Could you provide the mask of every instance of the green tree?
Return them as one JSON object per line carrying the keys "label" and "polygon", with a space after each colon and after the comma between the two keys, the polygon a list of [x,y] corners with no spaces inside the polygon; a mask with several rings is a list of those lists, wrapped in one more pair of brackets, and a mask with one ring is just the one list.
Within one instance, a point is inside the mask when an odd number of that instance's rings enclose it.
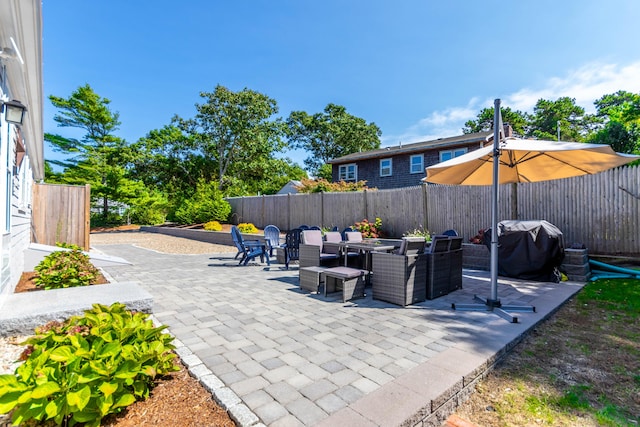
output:
{"label": "green tree", "polygon": [[615,151],[625,153],[636,153],[640,152],[640,94],[636,94],[620,90],[613,94],[607,94],[594,102],[597,112],[597,116],[603,120],[605,124],[600,130],[590,136],[589,142],[596,143],[609,144]]}
{"label": "green tree", "polygon": [[322,113],[310,115],[302,111],[291,112],[287,120],[288,136],[294,147],[303,149],[309,152],[310,156],[303,161],[310,171],[317,176],[322,166],[332,159],[356,152],[376,149],[380,147],[380,141],[381,131],[375,123],[367,123],[364,119],[348,114],[345,107],[334,104],[328,104]]}
{"label": "green tree", "polygon": [[257,165],[271,159],[274,153],[282,150],[285,146],[281,119],[271,119],[278,112],[276,101],[261,93],[247,89],[238,92],[234,92],[218,84],[213,92],[203,92],[199,95],[206,100],[203,104],[196,104],[197,113],[193,119],[186,120],[176,116],[173,123],[188,137],[189,148],[202,154],[204,160],[211,160],[217,169],[216,174],[219,189],[224,190],[226,181],[231,178],[243,179],[256,174],[251,170]]}
{"label": "green tree", "polygon": [[[501,113],[504,124],[509,124],[512,128],[516,136],[523,136],[527,135],[529,125],[530,117],[527,113],[522,112],[518,110],[512,110],[508,107],[501,108]],[[494,111],[494,107],[482,109],[475,120],[470,120],[466,122],[462,130],[464,134],[466,134],[489,131],[493,129]]]}
{"label": "green tree", "polygon": [[79,129],[84,133],[80,139],[53,134],[45,134],[45,140],[50,143],[54,151],[61,152],[67,156],[65,160],[51,160],[50,163],[58,165],[64,168],[63,172],[54,178],[69,184],[91,184],[92,198],[102,199],[104,219],[108,216],[108,200],[120,201],[127,185],[123,164],[126,164],[127,148],[125,141],[114,135],[120,125],[119,114],[109,109],[110,99],[99,97],[87,83],[80,87],[67,98],[52,96],[48,97],[58,112],[54,117],[58,126]]}
{"label": "green tree", "polygon": [[601,120],[594,115],[585,114],[585,109],[575,104],[575,98],[561,97],[554,101],[541,99],[537,101],[531,120],[531,126],[528,133],[529,136],[539,139],[554,140],[558,139],[558,126],[560,129],[560,140],[582,142],[590,133],[596,129]]}

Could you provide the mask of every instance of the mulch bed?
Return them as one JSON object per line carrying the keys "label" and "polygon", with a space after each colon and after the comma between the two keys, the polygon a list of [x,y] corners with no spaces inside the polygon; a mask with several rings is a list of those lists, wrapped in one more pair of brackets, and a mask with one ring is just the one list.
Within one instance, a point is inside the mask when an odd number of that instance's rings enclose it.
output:
{"label": "mulch bed", "polygon": [[[37,276],[38,273],[31,271],[33,272],[23,272],[19,281],[13,293],[29,292],[36,291],[42,291],[45,289],[40,288],[35,285],[34,280]],[[100,273],[91,285],[95,285],[104,284],[108,283],[107,279]]]}

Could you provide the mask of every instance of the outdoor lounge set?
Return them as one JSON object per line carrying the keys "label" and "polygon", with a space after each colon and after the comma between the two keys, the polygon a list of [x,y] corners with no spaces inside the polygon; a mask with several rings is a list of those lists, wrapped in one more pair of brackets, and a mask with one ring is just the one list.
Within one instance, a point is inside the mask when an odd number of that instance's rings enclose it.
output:
{"label": "outdoor lounge set", "polygon": [[372,298],[404,306],[441,296],[462,287],[462,237],[442,235],[435,236],[432,243],[427,243],[423,237],[405,237],[401,239],[362,239],[359,232],[346,233],[347,240],[337,241],[334,236],[327,234],[324,239],[319,231],[301,231],[301,242],[299,246],[299,276],[301,289],[317,293],[322,289],[325,296],[330,293],[341,291],[344,302],[365,296],[365,286],[372,285]]}
{"label": "outdoor lounge set", "polygon": [[364,297],[366,287],[370,285],[373,298],[402,306],[406,306],[442,296],[462,287],[462,239],[454,232],[433,236],[432,242],[426,242],[425,237],[404,237],[400,239],[363,239],[360,232],[351,230],[323,232],[317,227],[302,227],[287,231],[283,243],[280,242],[280,230],[272,225],[265,227],[264,240],[244,240],[236,226],[232,227],[232,236],[238,251],[236,259],[241,255],[240,264],[244,265],[258,257],[269,265],[274,250],[284,254],[284,262],[287,269],[292,261],[299,261],[299,284],[301,289],[326,296],[335,292],[341,292],[343,301]]}

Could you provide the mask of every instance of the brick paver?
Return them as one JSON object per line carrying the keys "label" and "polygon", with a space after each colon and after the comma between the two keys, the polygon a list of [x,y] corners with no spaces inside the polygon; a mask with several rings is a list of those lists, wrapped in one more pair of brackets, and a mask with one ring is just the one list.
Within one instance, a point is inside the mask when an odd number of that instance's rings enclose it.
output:
{"label": "brick paver", "polygon": [[[159,253],[128,245],[104,245],[97,248],[103,252],[125,258],[133,265],[109,267],[105,269],[116,281],[136,281],[154,297],[154,314],[225,386],[223,396],[229,400],[232,392],[242,401],[242,418],[253,420],[250,410],[266,425],[331,425],[331,420],[353,419],[360,409],[376,404],[370,401],[382,387],[407,391],[398,383],[441,354],[452,354],[459,358],[471,353],[471,361],[488,359],[541,319],[541,313],[518,313],[521,323],[511,324],[491,313],[451,310],[451,302],[471,303],[474,295],[487,296],[489,292],[488,272],[471,272],[465,275],[464,288],[444,297],[403,308],[372,299],[368,288],[366,298],[343,303],[338,296],[326,298],[299,290],[297,266],[287,270],[278,264],[239,266],[233,258],[235,254],[173,255]],[[572,293],[561,287],[565,284],[524,282],[504,283],[500,282],[499,295],[504,303],[533,303],[537,300],[552,301],[549,295],[562,291],[558,305]],[[376,425],[376,420],[367,419],[367,414],[361,414],[360,425]],[[460,373],[451,372],[456,384],[465,384]],[[423,387],[430,387],[429,378],[416,378]],[[402,409],[410,412],[414,402],[410,398]],[[415,407],[429,407],[429,400]],[[416,415],[407,413],[407,420]],[[456,360],[446,361],[455,366]]]}

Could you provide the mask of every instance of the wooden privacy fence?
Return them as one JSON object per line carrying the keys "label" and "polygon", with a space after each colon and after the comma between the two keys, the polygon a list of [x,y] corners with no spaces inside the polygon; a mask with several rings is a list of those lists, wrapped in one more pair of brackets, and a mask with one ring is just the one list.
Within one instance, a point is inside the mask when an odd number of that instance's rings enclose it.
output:
{"label": "wooden privacy fence", "polygon": [[45,184],[35,184],[33,188],[32,231],[32,242],[54,246],[58,241],[77,245],[89,251],[90,219],[90,185],[80,186]]}
{"label": "wooden privacy fence", "polygon": [[[383,230],[391,237],[398,237],[409,230],[422,227],[433,233],[439,233],[450,228],[456,229],[465,241],[491,225],[491,186],[458,186],[425,185],[399,189],[341,193],[296,194],[232,198],[227,199],[232,206],[235,222],[251,222],[260,228],[272,223],[284,231],[304,224],[328,227],[337,226],[341,229],[365,218],[372,220],[379,216],[383,222]],[[534,183],[505,184],[499,187],[499,220],[545,220],[557,226],[563,233],[566,247],[576,243],[584,244],[591,253],[640,255],[640,167],[618,168],[594,175]]]}

